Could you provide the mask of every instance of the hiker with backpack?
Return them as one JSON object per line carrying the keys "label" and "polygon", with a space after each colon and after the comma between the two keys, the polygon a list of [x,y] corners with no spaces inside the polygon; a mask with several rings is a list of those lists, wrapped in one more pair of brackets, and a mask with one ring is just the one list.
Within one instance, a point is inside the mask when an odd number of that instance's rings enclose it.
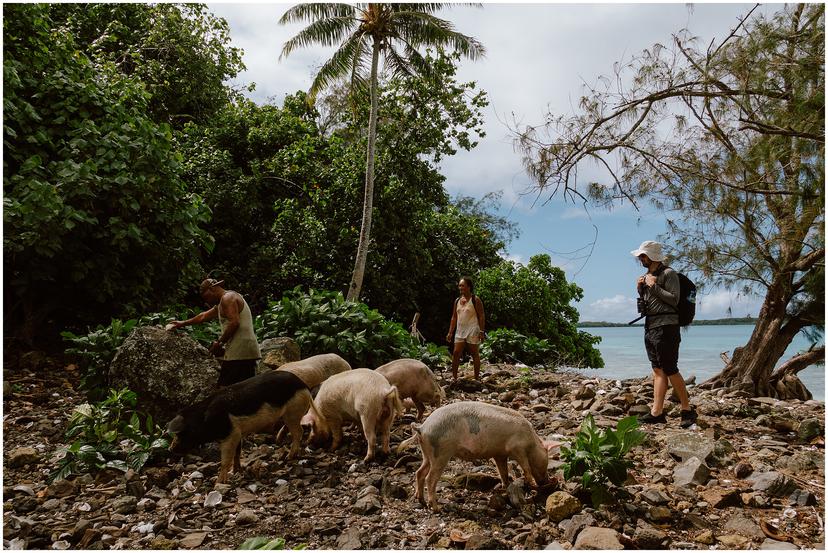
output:
{"label": "hiker with backpack", "polygon": [[681,403],[681,428],[687,428],[693,425],[697,418],[697,412],[690,406],[687,388],[677,366],[680,341],[680,323],[689,324],[694,312],[694,303],[691,314],[687,303],[695,302],[695,287],[690,282],[693,291],[687,290],[682,294],[682,280],[690,281],[663,263],[665,259],[660,242],[645,241],[636,249],[631,252],[647,270],[646,274],[638,278],[637,284],[639,312],[645,317],[645,348],[652,367],[654,382],[653,404],[650,413],[638,418],[639,422],[649,424],[667,423],[663,410],[668,384],[672,385]]}
{"label": "hiker with backpack", "polygon": [[468,277],[462,277],[457,285],[461,295],[454,301],[449,331],[446,338],[448,344],[453,342],[452,363],[452,370],[453,380],[457,381],[459,362],[466,346],[472,358],[474,370],[474,378],[479,380],[480,367],[479,344],[485,339],[485,315],[482,300],[473,294],[474,286],[472,280]]}

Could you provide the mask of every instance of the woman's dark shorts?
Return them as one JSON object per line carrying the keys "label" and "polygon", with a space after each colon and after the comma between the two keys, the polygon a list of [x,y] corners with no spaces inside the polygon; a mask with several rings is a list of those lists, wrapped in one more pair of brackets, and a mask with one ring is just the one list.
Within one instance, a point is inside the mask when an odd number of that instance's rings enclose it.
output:
{"label": "woman's dark shorts", "polygon": [[227,386],[255,376],[255,373],[258,362],[255,358],[248,360],[237,360],[221,361],[221,369],[217,386]]}
{"label": "woman's dark shorts", "polygon": [[648,358],[653,368],[660,368],[668,376],[678,373],[678,369],[677,364],[678,360],[679,346],[681,339],[679,325],[664,325],[645,330],[645,346]]}

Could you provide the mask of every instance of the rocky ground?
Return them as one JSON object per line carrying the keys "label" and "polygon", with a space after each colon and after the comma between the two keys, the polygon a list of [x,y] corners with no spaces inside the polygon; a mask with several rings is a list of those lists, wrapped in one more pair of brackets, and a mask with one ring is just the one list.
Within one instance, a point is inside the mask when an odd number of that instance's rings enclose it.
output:
{"label": "rocky ground", "polygon": [[[250,536],[284,537],[288,549],[304,544],[313,549],[665,549],[771,549],[824,548],[824,404],[820,402],[780,402],[767,398],[750,399],[734,394],[690,390],[701,417],[695,427],[681,430],[675,404],[667,424],[648,429],[649,439],[630,454],[635,465],[619,502],[596,510],[580,501],[575,484],[563,482],[558,461],[549,463],[557,481],[536,491],[523,486],[522,478],[501,490],[494,465],[451,461],[437,488],[442,511],[436,515],[414,500],[412,481],[421,458],[416,448],[373,464],[361,464],[366,442],[353,428],[346,432],[346,445],[335,453],[305,449],[299,461],[283,462],[286,446],[263,434],[245,441],[242,459],[245,468],[226,485],[215,485],[219,455],[214,445],[188,456],[153,463],[138,474],[107,472],[47,483],[70,413],[85,397],[76,389],[77,374],[40,359],[37,370],[16,367],[4,373],[3,547],[16,549],[235,549]],[[623,415],[644,413],[653,388],[646,380],[602,380],[566,372],[527,373],[510,366],[487,366],[481,383],[465,380],[447,388],[447,400],[475,399],[516,409],[527,416],[542,437],[567,441],[576,433],[586,413],[593,412],[598,425],[614,425]],[[410,435],[410,414],[395,423],[392,447]],[[510,473],[519,477],[519,469],[510,462]]]}

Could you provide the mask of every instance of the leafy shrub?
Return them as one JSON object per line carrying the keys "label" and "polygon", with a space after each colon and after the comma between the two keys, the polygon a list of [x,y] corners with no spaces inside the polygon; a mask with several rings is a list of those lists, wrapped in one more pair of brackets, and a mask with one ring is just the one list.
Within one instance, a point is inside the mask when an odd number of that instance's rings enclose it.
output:
{"label": "leafy shrub", "polygon": [[561,447],[561,459],[565,462],[562,468],[565,480],[580,476],[580,483],[583,489],[590,492],[593,504],[597,506],[612,499],[606,482],[621,487],[627,478],[627,469],[631,466],[631,462],[624,458],[631,449],[644,441],[646,434],[638,430],[638,422],[636,416],[629,416],[619,421],[616,430],[606,429],[598,429],[590,413],[584,420],[570,447]]}
{"label": "leafy shrub", "polygon": [[533,337],[528,337],[516,331],[504,328],[500,328],[490,332],[481,346],[481,355],[491,362],[502,362],[513,363],[517,362],[532,366],[539,365],[555,366],[554,361],[556,353],[547,340]]}
{"label": "leafy shrub", "polygon": [[64,436],[75,441],[58,452],[59,460],[57,469],[51,476],[52,480],[65,478],[71,474],[101,470],[105,468],[112,468],[125,471],[130,468],[136,471],[140,470],[153,454],[168,449],[168,441],[162,437],[164,430],[155,424],[151,416],[142,414],[135,410],[137,395],[128,389],[110,390],[107,399],[95,404],[84,404],[75,408]]}
{"label": "leafy shrub", "polygon": [[[583,290],[574,283],[568,283],[562,269],[551,265],[551,259],[547,254],[534,255],[526,266],[510,261],[503,261],[499,265],[481,271],[476,281],[476,292],[485,302],[488,326],[493,329],[508,328],[528,337],[537,337],[546,340],[556,353],[555,364],[562,365],[599,368],[604,366],[600,353],[594,346],[601,338],[576,329],[580,314],[572,303],[582,300]],[[541,349],[541,344],[535,344],[532,348]],[[526,360],[521,360],[527,364],[534,364]]]}
{"label": "leafy shrub", "polygon": [[113,319],[108,326],[101,325],[84,335],[76,335],[66,330],[60,334],[64,339],[73,345],[64,351],[78,360],[81,373],[80,388],[88,392],[93,400],[101,399],[106,387],[107,370],[118,348],[138,322],[135,318],[125,322],[117,319]]}
{"label": "leafy shrub", "polygon": [[290,336],[297,342],[304,357],[325,353],[338,353],[353,366],[375,368],[389,361],[404,357],[424,358],[424,362],[445,359],[448,350],[434,346],[421,346],[401,324],[387,319],[381,314],[362,303],[346,301],[341,293],[310,290],[307,294],[298,287],[284,295],[279,302],[271,302],[263,314],[257,317],[256,326],[259,340],[280,336]]}
{"label": "leafy shrub", "polygon": [[[284,538],[275,538],[273,539],[260,536],[246,539],[236,550],[284,550],[286,543]],[[302,550],[306,548],[306,544],[301,544],[293,548],[295,550]]]}

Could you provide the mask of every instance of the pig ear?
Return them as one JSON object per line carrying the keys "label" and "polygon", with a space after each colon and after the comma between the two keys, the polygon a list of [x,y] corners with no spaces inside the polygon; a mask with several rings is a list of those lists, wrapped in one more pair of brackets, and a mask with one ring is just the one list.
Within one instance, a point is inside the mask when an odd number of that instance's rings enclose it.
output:
{"label": "pig ear", "polygon": [[168,423],[167,428],[167,433],[177,433],[183,430],[184,424],[184,419],[182,415],[178,415]]}

